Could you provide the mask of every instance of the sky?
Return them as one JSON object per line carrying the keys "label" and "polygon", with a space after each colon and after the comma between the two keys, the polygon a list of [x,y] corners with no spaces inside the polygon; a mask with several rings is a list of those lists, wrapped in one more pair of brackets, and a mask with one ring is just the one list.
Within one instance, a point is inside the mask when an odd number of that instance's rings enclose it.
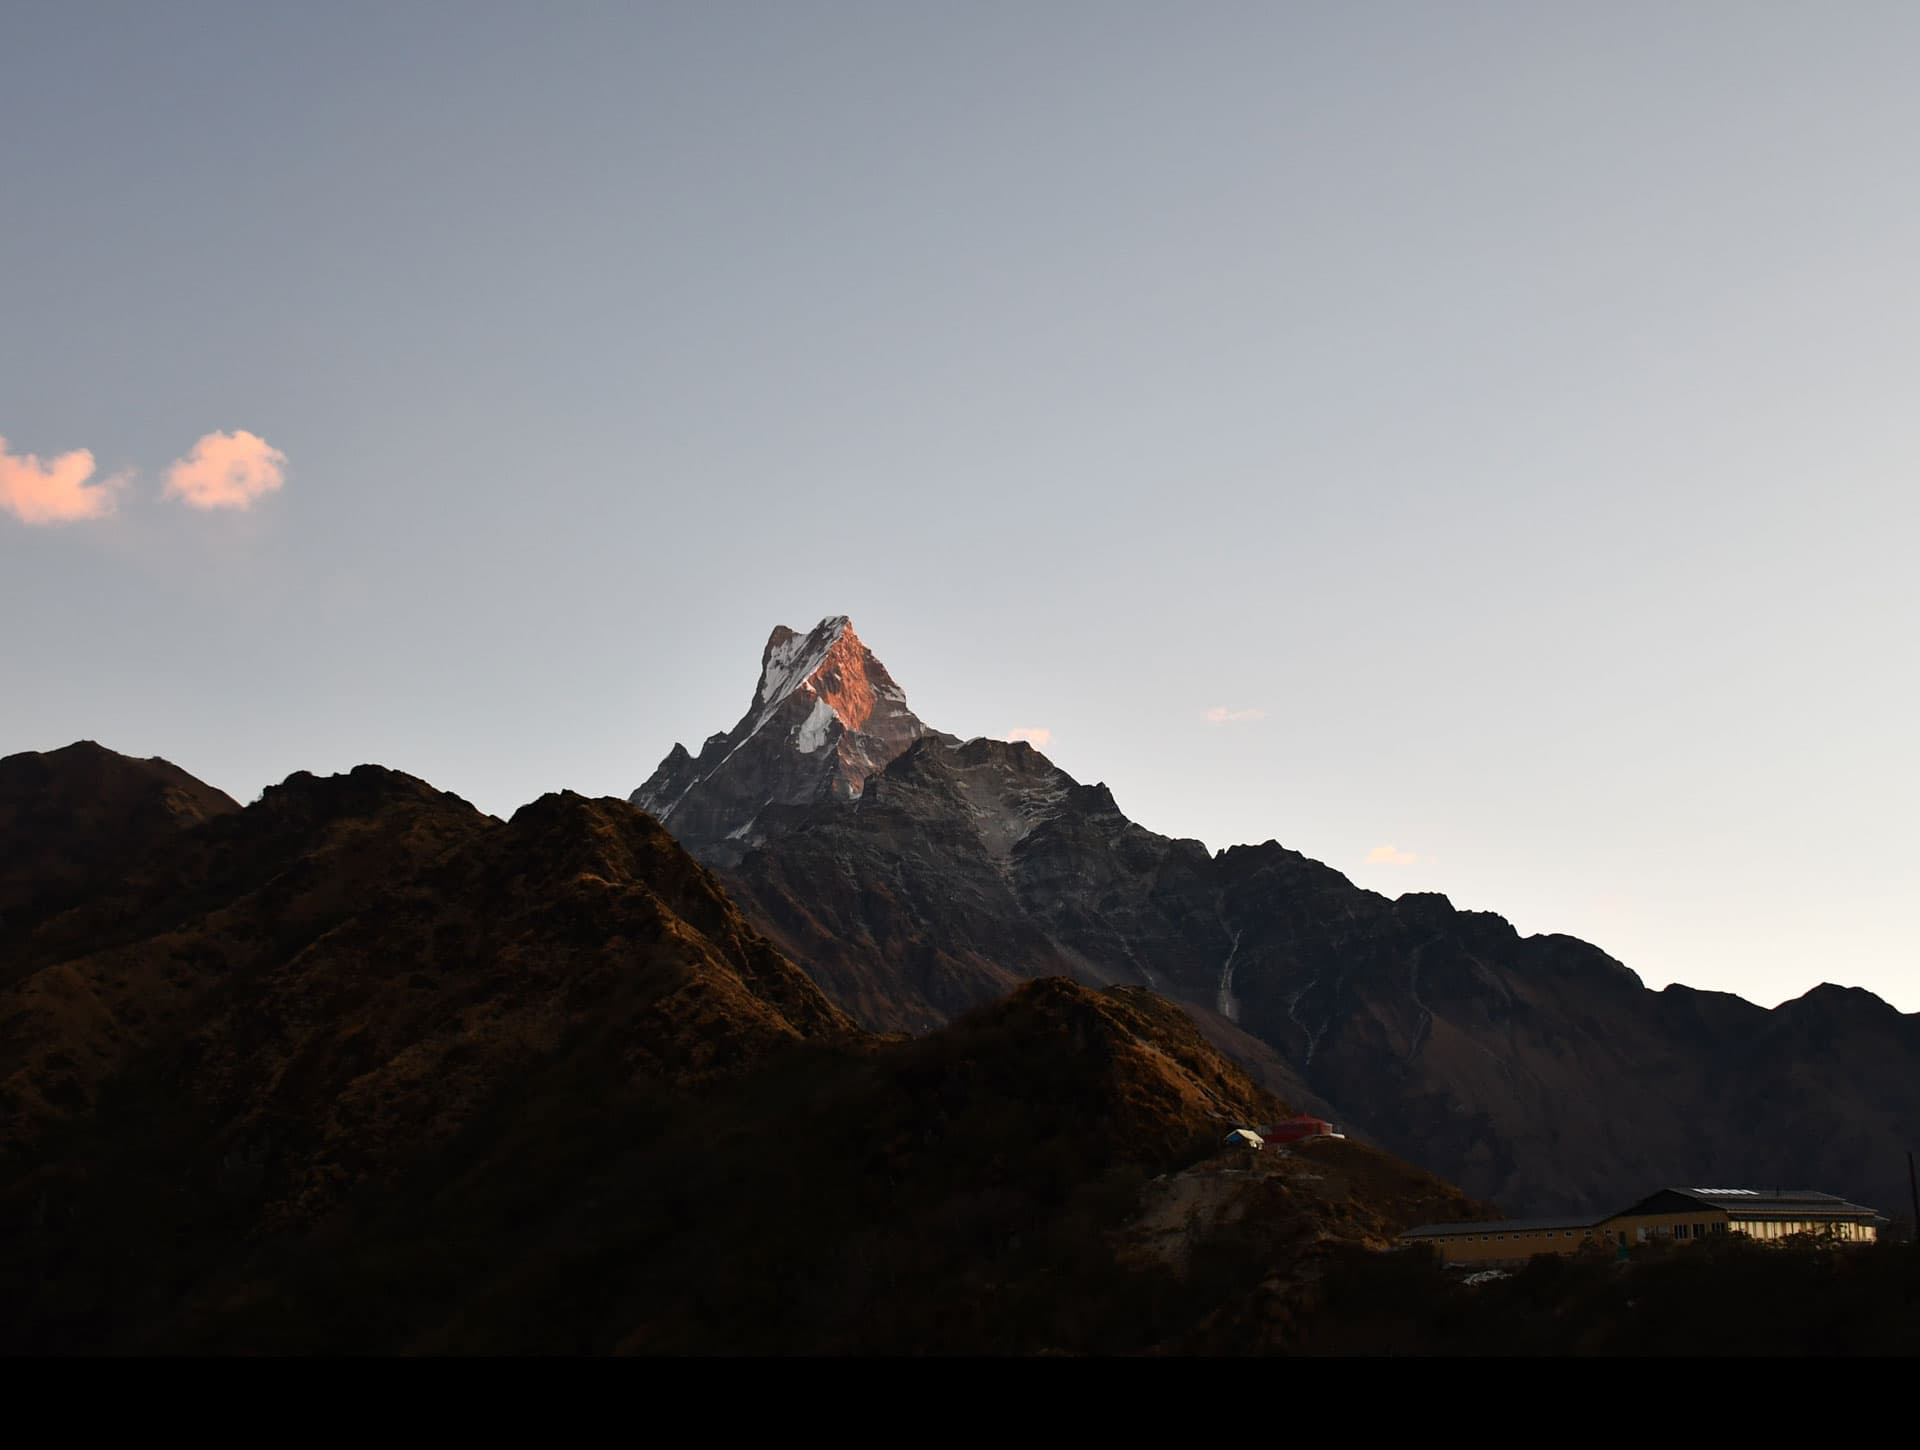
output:
{"label": "sky", "polygon": [[295,770],[391,764],[504,815],[551,788],[626,795],[674,744],[730,727],[749,704],[767,632],[845,612],[932,725],[963,735],[1025,733],[1146,826],[1213,846],[1275,838],[1390,896],[1417,889],[1597,943],[1657,987],[1676,980],[1773,1004],[1832,980],[1920,1011],[1916,886],[1920,481],[1920,7],[1898,3],[1077,3],[242,3],[7,2],[0,27],[0,754],[89,740],[173,761],[246,801]]}

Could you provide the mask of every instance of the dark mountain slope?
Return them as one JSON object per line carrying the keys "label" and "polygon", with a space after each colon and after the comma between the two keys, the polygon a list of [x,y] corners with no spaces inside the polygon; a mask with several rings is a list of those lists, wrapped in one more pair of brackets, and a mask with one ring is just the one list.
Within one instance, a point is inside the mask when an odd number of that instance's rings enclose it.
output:
{"label": "dark mountain slope", "polygon": [[[42,961],[0,991],[6,1152],[0,1171],[0,1351],[717,1351],[1142,1349],[1169,1344],[1264,1281],[1307,1284],[1328,1244],[1382,1244],[1407,1221],[1485,1212],[1442,1183],[1355,1147],[1365,1172],[1315,1170],[1304,1156],[1264,1155],[1258,1176],[1210,1155],[1228,1127],[1285,1111],[1158,996],[1041,980],[925,1039],[879,1039],[859,1030],[739,915],[713,876],[627,803],[548,795],[501,824],[407,776],[368,767],[327,781],[298,775],[246,810],[189,830],[110,892],[45,923],[29,942]],[[1266,1227],[1241,1254],[1245,1281],[1197,1271],[1260,1202]],[[1193,1194],[1210,1206],[1200,1222],[1164,1224],[1164,1198]]]}
{"label": "dark mountain slope", "polygon": [[[1150,994],[1098,994],[1058,981],[1034,983],[1007,1002],[922,1040],[799,1040],[691,1093],[624,1069],[610,1043],[586,1037],[541,1058],[451,1139],[424,1144],[395,1178],[354,1191],[311,1232],[261,1234],[217,1252],[176,1299],[153,1295],[146,1315],[93,1326],[105,1347],[231,1352],[928,1353],[1128,1352],[1173,1346],[1224,1307],[1275,1292],[1265,1281],[1310,1287],[1332,1248],[1383,1244],[1405,1222],[1481,1211],[1451,1188],[1354,1145],[1348,1167],[1269,1154],[1260,1175],[1209,1153],[1222,1125],[1274,1107]],[[115,1207],[130,1197],[122,1191],[88,1197],[89,1238],[147,1230]],[[1165,1198],[1205,1203],[1199,1221],[1161,1228]]]}
{"label": "dark mountain slope", "polygon": [[[736,900],[839,1001],[866,1025],[922,1032],[1028,978],[1061,974],[1092,985],[1143,984],[1187,1006],[1252,1069],[1301,1104],[1325,1105],[1385,1146],[1517,1211],[1548,1212],[1630,1200],[1650,1183],[1778,1177],[1886,1206],[1905,1193],[1903,1151],[1920,1133],[1920,1021],[1871,998],[1769,1012],[1736,1000],[1677,988],[1656,994],[1600,949],[1565,936],[1522,937],[1495,914],[1458,911],[1441,895],[1380,896],[1275,841],[1209,854],[1200,843],[1160,837],[1127,820],[1104,785],[1081,785],[1028,745],[947,737],[923,727],[855,790],[772,807],[713,795],[691,848],[724,869]],[[768,779],[804,741],[764,733],[752,738]]]}
{"label": "dark mountain slope", "polygon": [[497,825],[462,801],[395,772],[364,766],[350,775],[324,780],[298,773],[245,811],[214,818],[124,868],[115,884],[46,921],[11,949],[0,969],[0,1154],[22,1151],[49,1125],[89,1108],[100,1085],[148,1050],[204,1019],[210,1001],[338,928],[383,889],[412,875],[460,843]]}
{"label": "dark mountain slope", "polygon": [[107,881],[121,868],[181,831],[239,808],[232,799],[163,759],[134,760],[85,740],[52,752],[25,752],[0,759],[0,950],[44,917]]}

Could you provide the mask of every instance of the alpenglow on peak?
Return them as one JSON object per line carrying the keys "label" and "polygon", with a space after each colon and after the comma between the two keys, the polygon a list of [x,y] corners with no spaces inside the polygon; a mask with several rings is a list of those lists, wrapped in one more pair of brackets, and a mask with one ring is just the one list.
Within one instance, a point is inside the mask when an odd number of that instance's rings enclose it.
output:
{"label": "alpenglow on peak", "polygon": [[709,860],[735,861],[761,839],[764,831],[781,813],[824,799],[852,800],[861,796],[867,780],[930,731],[908,708],[903,691],[859,638],[847,616],[835,614],[804,634],[780,625],[768,637],[751,706],[731,731],[709,737],[696,757],[678,743],[630,800],[669,826],[678,839]]}

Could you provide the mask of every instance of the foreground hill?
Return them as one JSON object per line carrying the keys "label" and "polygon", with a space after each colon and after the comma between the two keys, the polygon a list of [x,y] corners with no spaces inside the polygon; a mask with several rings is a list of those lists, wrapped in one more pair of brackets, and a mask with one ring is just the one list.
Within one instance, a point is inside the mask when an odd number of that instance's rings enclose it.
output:
{"label": "foreground hill", "polygon": [[1253,1348],[1298,1312],[1339,1246],[1379,1250],[1407,1223],[1488,1211],[1429,1175],[1355,1143],[1247,1162],[1218,1154],[1224,1131],[1285,1109],[1153,992],[1036,980],[918,1040],[865,1032],[743,918],[714,878],[647,816],[623,802],[550,794],[502,823],[408,775],[365,766],[329,780],[298,774],[250,805],[183,830],[23,936],[0,980],[0,1352],[700,1352],[1180,1350],[1229,1324]]}
{"label": "foreground hill", "polygon": [[1887,1209],[1905,1201],[1904,1149],[1920,1136],[1920,1020],[1862,991],[1823,986],[1770,1012],[1734,997],[1675,986],[1656,993],[1599,948],[1565,936],[1522,937],[1499,915],[1458,910],[1442,895],[1380,896],[1275,841],[1210,854],[1200,843],[1161,837],[1129,821],[1105,786],[1078,783],[1027,744],[957,739],[927,727],[843,617],[803,635],[775,630],[748,715],[694,758],[678,747],[634,797],[725,876],[745,911],[859,1021],[874,1027],[923,1032],[1036,976],[1146,986],[1182,1004],[1209,1035],[1292,1101],[1350,1122],[1387,1148],[1519,1213],[1576,1210],[1630,1199],[1654,1182],[1751,1182],[1812,1184]]}
{"label": "foreground hill", "polygon": [[51,753],[28,752],[0,758],[0,946],[17,938],[38,921],[111,878],[113,873],[185,829],[240,808],[231,798],[163,759],[135,760],[85,740]]}

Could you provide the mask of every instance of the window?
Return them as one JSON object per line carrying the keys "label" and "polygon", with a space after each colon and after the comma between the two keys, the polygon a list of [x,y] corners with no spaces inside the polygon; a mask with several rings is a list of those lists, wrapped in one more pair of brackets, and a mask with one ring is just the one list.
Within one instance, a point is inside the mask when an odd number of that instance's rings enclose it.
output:
{"label": "window", "polygon": [[1690,1226],[1685,1224],[1678,1224],[1673,1227],[1673,1235],[1676,1239],[1683,1240],[1690,1236]]}
{"label": "window", "polygon": [[1696,1238],[1704,1238],[1708,1233],[1707,1225],[1703,1223],[1696,1223],[1693,1227],[1693,1236]]}

